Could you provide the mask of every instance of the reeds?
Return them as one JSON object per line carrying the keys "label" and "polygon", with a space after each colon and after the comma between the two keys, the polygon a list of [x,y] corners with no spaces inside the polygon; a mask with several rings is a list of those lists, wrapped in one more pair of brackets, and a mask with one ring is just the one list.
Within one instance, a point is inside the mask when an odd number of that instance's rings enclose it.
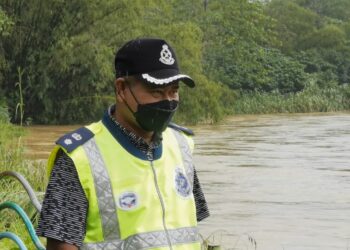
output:
{"label": "reeds", "polygon": [[321,88],[315,85],[312,85],[300,92],[283,95],[279,93],[267,93],[255,92],[241,95],[235,102],[233,108],[233,114],[256,114],[279,113],[295,113],[318,112],[329,112],[350,110],[350,85],[336,86],[329,88]]}
{"label": "reeds", "polygon": [[15,114],[16,120],[19,112],[20,119],[20,123],[21,127],[23,125],[24,111],[24,98],[23,100],[22,77],[24,72],[25,71],[20,68],[22,67],[18,67],[17,69],[18,77],[18,82],[16,82],[15,86],[19,88],[19,101],[16,106]]}

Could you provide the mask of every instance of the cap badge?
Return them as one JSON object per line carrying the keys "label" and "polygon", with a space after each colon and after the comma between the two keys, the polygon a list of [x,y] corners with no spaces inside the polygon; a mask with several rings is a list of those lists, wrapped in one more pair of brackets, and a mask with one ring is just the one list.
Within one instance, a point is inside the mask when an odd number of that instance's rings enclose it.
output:
{"label": "cap badge", "polygon": [[162,49],[160,53],[161,58],[160,56],[159,61],[167,65],[171,65],[174,64],[175,60],[172,56],[172,54],[167,45],[165,43],[162,47]]}

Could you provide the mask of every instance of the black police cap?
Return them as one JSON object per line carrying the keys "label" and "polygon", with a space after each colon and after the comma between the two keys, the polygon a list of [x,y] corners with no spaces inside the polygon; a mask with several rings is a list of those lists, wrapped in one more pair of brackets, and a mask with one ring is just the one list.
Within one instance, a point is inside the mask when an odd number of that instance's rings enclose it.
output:
{"label": "black police cap", "polygon": [[182,81],[190,87],[194,87],[195,85],[194,81],[187,75],[180,73],[175,53],[169,44],[165,41],[161,39],[144,38],[142,39],[137,39],[129,41],[118,50],[115,57],[115,63],[116,77],[133,76],[144,82],[155,85],[166,85],[178,81]]}

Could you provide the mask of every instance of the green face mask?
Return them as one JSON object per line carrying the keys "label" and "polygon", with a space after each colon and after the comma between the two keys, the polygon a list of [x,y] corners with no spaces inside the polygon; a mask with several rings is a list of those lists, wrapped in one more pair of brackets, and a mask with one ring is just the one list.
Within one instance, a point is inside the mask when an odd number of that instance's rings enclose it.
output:
{"label": "green face mask", "polygon": [[168,101],[170,100],[164,100],[157,102],[144,104],[140,104],[133,92],[129,87],[129,89],[138,105],[137,107],[137,111],[133,112],[127,103],[126,104],[129,109],[133,114],[136,120],[140,127],[146,131],[163,132],[166,128],[170,122],[177,109],[178,105],[178,101],[174,100]]}

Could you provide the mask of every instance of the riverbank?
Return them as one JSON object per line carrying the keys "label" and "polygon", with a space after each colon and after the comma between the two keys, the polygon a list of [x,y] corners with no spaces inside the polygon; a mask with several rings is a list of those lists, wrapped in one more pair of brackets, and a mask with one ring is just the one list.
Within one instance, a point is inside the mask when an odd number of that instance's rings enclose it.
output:
{"label": "riverbank", "polygon": [[[24,176],[36,192],[39,199],[43,197],[44,191],[47,183],[45,165],[38,161],[28,160],[24,155],[24,147],[22,139],[25,134],[24,128],[12,125],[8,122],[2,121],[0,124],[0,172],[9,170],[17,172]],[[24,189],[17,181],[13,181],[5,177],[6,178],[0,180],[0,203],[7,201],[13,201],[21,206],[32,220],[32,224],[36,225],[37,221],[37,215],[34,208],[30,202],[29,198]],[[14,233],[20,237],[29,250],[35,248],[27,231],[23,222],[17,214],[12,210],[6,209],[1,211],[0,232],[6,231]],[[0,249],[17,249],[16,245],[11,240],[0,240]]]}
{"label": "riverbank", "polygon": [[335,84],[330,86],[320,87],[316,83],[309,81],[303,90],[295,93],[284,94],[277,92],[242,92],[228,89],[214,98],[219,98],[220,105],[211,101],[213,97],[209,94],[202,98],[207,101],[205,111],[195,105],[193,106],[188,104],[190,96],[185,97],[180,104],[180,108],[178,112],[175,116],[175,122],[184,125],[210,124],[214,124],[223,120],[228,116],[246,114],[267,114],[290,113],[303,113],[326,112],[350,111],[350,84],[339,85]]}
{"label": "riverbank", "polygon": [[238,97],[234,103],[232,113],[235,114],[265,114],[288,113],[299,113],[322,112],[333,112],[350,110],[350,85],[336,86],[329,88],[322,88],[312,85],[307,87],[302,91],[300,92],[283,95],[279,93],[266,93],[256,92],[242,95]]}

